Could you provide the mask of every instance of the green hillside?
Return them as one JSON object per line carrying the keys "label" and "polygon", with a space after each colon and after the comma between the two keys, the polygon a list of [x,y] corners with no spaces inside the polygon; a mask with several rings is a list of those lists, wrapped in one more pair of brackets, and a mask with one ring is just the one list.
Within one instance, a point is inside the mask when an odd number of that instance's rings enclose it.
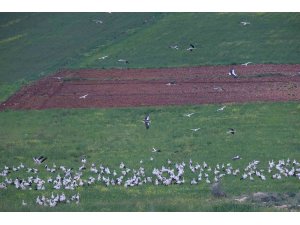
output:
{"label": "green hillside", "polygon": [[[91,13],[18,13],[14,14],[6,13],[0,13],[0,46],[1,72],[0,77],[2,82],[7,81],[12,82],[18,79],[35,79],[64,67],[68,66],[91,52],[93,48],[100,46],[114,45],[116,43],[139,31],[143,26],[143,21],[148,18],[151,18],[152,14],[135,13],[125,14]],[[98,24],[94,21],[101,19],[105,24]]]}
{"label": "green hillside", "polygon": [[[300,26],[300,14],[274,13],[253,13],[249,14],[241,13],[174,13],[170,14],[166,14],[156,23],[147,29],[144,29],[132,36],[112,46],[102,47],[91,56],[84,59],[79,65],[82,67],[115,67],[119,65],[116,59],[125,58],[131,63],[125,66],[134,67],[166,67],[187,66],[208,65],[229,64],[242,63],[249,61],[256,63],[300,63],[299,57],[300,43],[298,38],[300,30],[295,28]],[[186,50],[191,42],[197,48],[191,52]],[[97,59],[105,54],[111,57],[101,61]],[[245,26],[241,25],[240,21],[248,21],[251,23]],[[168,47],[172,45],[178,45],[179,49],[177,50]]]}
{"label": "green hillside", "polygon": [[[300,37],[300,13],[110,13],[0,13],[0,101],[4,100],[18,88],[30,80],[34,80],[63,68],[121,68],[128,67],[135,68],[193,66],[243,63],[249,61],[256,63],[300,63],[299,55],[300,47],[299,35]],[[197,48],[192,51],[186,50],[191,43]],[[118,62],[118,58],[128,60],[129,64]],[[179,50],[168,48],[172,45],[178,45]],[[247,21],[251,23],[245,26],[241,25],[241,21]],[[104,56],[108,56],[105,60],[98,59]]]}

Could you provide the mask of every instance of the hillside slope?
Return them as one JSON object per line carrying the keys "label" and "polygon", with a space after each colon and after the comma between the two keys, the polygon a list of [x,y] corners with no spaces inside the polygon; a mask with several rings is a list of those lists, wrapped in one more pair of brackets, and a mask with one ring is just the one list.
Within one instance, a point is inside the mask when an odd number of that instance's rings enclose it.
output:
{"label": "hillside slope", "polygon": [[129,37],[128,29],[132,33],[136,32],[144,25],[143,21],[148,18],[151,18],[153,14],[145,13],[112,14],[104,13],[17,13],[13,14],[9,13],[0,13],[0,64],[1,68],[0,75],[0,82],[6,81],[11,82],[24,78],[26,79],[31,78],[35,79],[48,73],[58,70],[60,68],[65,67],[84,56],[88,56],[87,52],[92,52],[92,49],[98,46],[112,45],[121,40]]}
{"label": "hillside slope", "polygon": [[[135,68],[192,66],[201,65],[238,64],[250,61],[257,64],[274,63],[299,63],[299,58],[300,42],[298,38],[300,30],[295,28],[300,26],[300,14],[286,13],[170,13],[161,18],[160,21],[113,45],[102,47],[94,51],[92,55],[84,58],[74,66],[80,65],[80,67],[111,67],[124,66],[120,63],[116,60],[126,58],[129,62],[125,67]],[[108,59],[102,60],[97,59],[104,55],[108,55]],[[190,44],[194,45],[195,49],[188,51]],[[173,49],[169,47],[177,45],[179,49]],[[242,25],[243,20],[251,24]]]}
{"label": "hillside slope", "polygon": [[[249,61],[262,64],[267,63],[299,63],[300,42],[298,38],[300,34],[300,30],[296,29],[300,24],[300,14],[296,13],[110,13],[0,13],[0,101],[4,100],[21,86],[32,80],[45,76],[62,68],[150,68],[204,65],[237,64]],[[195,49],[187,51],[191,44],[195,45]],[[120,59],[128,60],[128,64],[117,61]],[[251,22],[243,27],[242,21]],[[169,47],[175,45],[179,46],[177,50]],[[104,59],[98,59],[104,56],[109,56]]]}

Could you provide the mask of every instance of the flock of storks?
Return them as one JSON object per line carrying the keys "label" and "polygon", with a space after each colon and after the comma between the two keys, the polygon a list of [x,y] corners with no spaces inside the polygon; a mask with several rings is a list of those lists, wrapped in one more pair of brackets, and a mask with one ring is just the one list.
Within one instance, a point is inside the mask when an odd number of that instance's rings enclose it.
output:
{"label": "flock of storks", "polygon": [[[234,176],[241,180],[259,180],[264,181],[268,179],[275,179],[279,180],[289,178],[300,179],[300,163],[295,159],[283,159],[276,161],[270,160],[266,169],[260,168],[260,161],[256,160],[249,162],[245,168],[241,169],[234,166],[233,162],[243,159],[239,155],[232,157],[232,162],[224,163],[218,163],[213,166],[204,161],[200,163],[190,159],[188,163],[184,162],[173,162],[169,159],[160,167],[155,167],[149,170],[149,165],[161,150],[153,148],[153,154],[149,160],[140,160],[137,168],[130,167],[122,161],[117,168],[112,168],[100,163],[88,163],[86,158],[81,158],[81,164],[76,168],[69,168],[63,165],[58,166],[53,162],[51,167],[46,162],[47,158],[43,156],[33,158],[34,166],[25,166],[22,162],[17,166],[4,166],[0,172],[0,191],[13,188],[20,190],[37,191],[37,196],[35,201],[27,202],[23,199],[21,203],[23,207],[34,204],[41,206],[54,207],[60,204],[66,204],[74,202],[78,205],[80,198],[79,190],[83,189],[79,187],[88,187],[94,185],[103,185],[107,187],[114,186],[123,186],[126,188],[144,185],[161,185],[165,186],[186,184],[195,185],[203,183],[217,183],[226,176]],[[49,196],[43,194],[48,190],[52,192]]]}
{"label": "flock of storks", "polygon": [[[153,146],[149,160],[140,160],[138,168],[131,168],[127,165],[121,162],[118,167],[113,169],[101,163],[97,165],[94,161],[88,165],[86,156],[81,158],[81,163],[76,170],[63,165],[58,166],[53,162],[51,167],[46,163],[47,157],[43,156],[33,157],[34,166],[25,166],[22,162],[17,166],[5,166],[0,172],[0,191],[13,188],[20,190],[38,191],[38,195],[35,200],[35,204],[41,206],[54,207],[60,204],[66,204],[74,202],[78,205],[80,198],[79,187],[87,187],[93,185],[118,186],[131,187],[149,184],[167,186],[185,184],[195,185],[203,183],[218,183],[224,176],[233,176],[243,180],[248,180],[253,181],[257,179],[263,181],[269,178],[279,180],[290,177],[300,180],[300,163],[295,159],[283,159],[276,161],[270,160],[266,169],[260,168],[260,161],[256,160],[251,161],[246,167],[242,169],[234,167],[232,163],[243,158],[237,154],[231,158],[232,162],[226,163],[218,163],[214,166],[210,165],[204,161],[200,163],[194,162],[191,158],[188,163],[183,162],[172,162],[169,158],[164,165],[148,170],[149,164],[160,154],[161,150]],[[147,114],[143,121],[147,130],[150,128],[150,114]],[[232,135],[236,132],[234,128],[229,128],[227,133]],[[51,190],[51,196],[44,195],[44,190]],[[23,199],[21,204],[25,207],[30,204]],[[196,113],[186,113],[182,116],[190,117]],[[223,111],[226,106],[224,106],[216,111]],[[197,131],[201,128],[189,129],[193,131]],[[66,191],[70,193],[69,196],[64,193]],[[185,171],[188,167],[188,172]]]}

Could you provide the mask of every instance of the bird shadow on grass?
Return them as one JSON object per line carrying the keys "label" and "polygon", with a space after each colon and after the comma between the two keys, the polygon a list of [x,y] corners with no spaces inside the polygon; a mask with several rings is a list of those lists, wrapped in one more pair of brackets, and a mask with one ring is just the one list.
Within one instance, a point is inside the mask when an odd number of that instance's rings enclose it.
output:
{"label": "bird shadow on grass", "polygon": [[226,197],[226,193],[224,191],[220,182],[215,182],[217,183],[212,184],[211,189],[211,194],[215,197],[219,198]]}

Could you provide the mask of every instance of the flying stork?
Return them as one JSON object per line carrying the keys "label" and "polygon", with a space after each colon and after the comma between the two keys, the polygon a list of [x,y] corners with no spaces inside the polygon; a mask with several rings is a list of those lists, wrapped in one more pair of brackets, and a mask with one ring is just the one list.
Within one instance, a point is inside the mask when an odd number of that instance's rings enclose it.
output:
{"label": "flying stork", "polygon": [[233,76],[235,78],[239,77],[238,76],[235,72],[234,69],[230,69],[230,71],[228,75]]}
{"label": "flying stork", "polygon": [[79,99],[84,99],[89,95],[87,94],[84,95],[79,97]]}
{"label": "flying stork", "polygon": [[251,62],[247,62],[240,65],[247,66],[249,64],[253,63]]}
{"label": "flying stork", "polygon": [[227,107],[225,106],[220,107],[222,108],[217,109],[217,111],[222,111]]}
{"label": "flying stork", "polygon": [[150,119],[150,115],[148,113],[143,121],[147,130],[148,129],[150,128],[150,123],[151,123]]}
{"label": "flying stork", "polygon": [[230,134],[234,135],[236,131],[234,130],[236,129],[230,128],[229,129],[227,132],[229,134]]}
{"label": "flying stork", "polygon": [[38,156],[40,157],[33,157],[33,159],[36,164],[40,164],[44,162],[47,158],[43,156]]}
{"label": "flying stork", "polygon": [[242,158],[238,155],[235,156],[231,159],[234,160],[238,160]]}
{"label": "flying stork", "polygon": [[244,21],[240,22],[243,26],[249,25],[251,23],[249,22]]}
{"label": "flying stork", "polygon": [[195,46],[192,44],[190,44],[190,47],[185,50],[192,51],[195,49]]}

